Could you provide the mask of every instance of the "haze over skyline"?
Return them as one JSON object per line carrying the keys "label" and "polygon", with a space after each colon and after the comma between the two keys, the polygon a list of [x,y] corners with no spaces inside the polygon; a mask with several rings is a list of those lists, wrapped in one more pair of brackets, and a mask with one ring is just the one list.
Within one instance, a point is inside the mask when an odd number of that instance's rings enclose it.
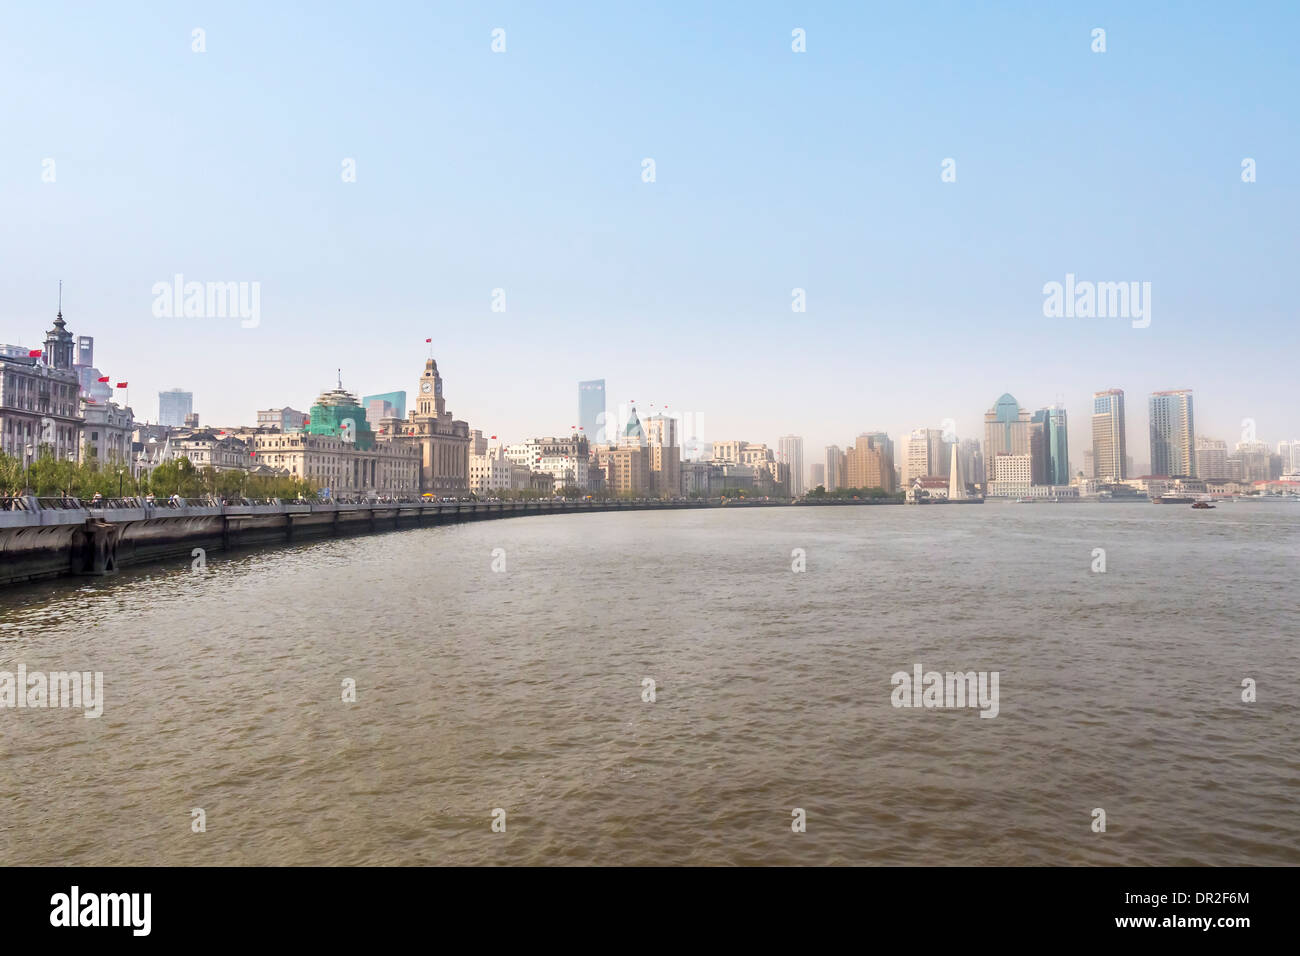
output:
{"label": "haze over skyline", "polygon": [[[564,432],[577,421],[577,381],[604,377],[611,411],[630,399],[700,415],[704,440],[803,435],[806,461],[868,429],[894,437],[953,418],[959,437],[983,437],[982,414],[1006,391],[1030,410],[1061,400],[1069,411],[1071,469],[1081,468],[1094,392],[1116,385],[1127,392],[1129,455],[1147,459],[1146,395],[1162,389],[1193,388],[1197,433],[1236,443],[1246,417],[1268,443],[1300,437],[1294,389],[1296,166],[1296,9],[1270,3],[1230,17],[1210,4],[1046,10],[1027,3],[993,11],[946,3],[904,10],[759,4],[610,9],[597,4],[358,8],[279,7],[146,4],[127,11],[54,4],[12,10],[0,46],[0,80],[12,93],[1,108],[8,146],[0,155],[5,211],[0,342],[37,345],[54,316],[59,278],[69,330],[96,338],[96,365],[130,387],[137,418],[157,420],[157,391],[186,388],[206,424],[253,424],[258,407],[308,407],[342,367],[344,386],[359,395],[413,389],[432,339],[450,410],[476,428],[514,440]],[[1090,281],[1151,283],[1151,326],[1135,329],[1127,319],[1045,319],[1043,287],[1070,274]],[[155,317],[153,286],[180,273],[192,281],[261,283],[261,320]],[[791,52],[793,29],[806,30],[807,53]],[[1256,160],[1258,181],[1242,182],[1242,159]],[[1106,52],[1092,53],[1092,29],[1106,29]],[[807,312],[790,311],[794,288],[806,290]],[[506,52],[491,51],[495,28],[506,30]],[[955,159],[956,182],[940,181],[946,158]],[[205,53],[192,52],[193,29],[204,29]],[[642,181],[643,159],[655,160],[655,182]],[[356,182],[339,175],[345,159],[355,159]],[[504,289],[506,312],[491,311],[495,289]]]}

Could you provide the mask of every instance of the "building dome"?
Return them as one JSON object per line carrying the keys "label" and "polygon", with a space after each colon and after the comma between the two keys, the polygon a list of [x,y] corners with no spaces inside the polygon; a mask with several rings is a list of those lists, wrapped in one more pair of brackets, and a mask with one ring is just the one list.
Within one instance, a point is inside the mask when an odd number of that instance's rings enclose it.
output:
{"label": "building dome", "polygon": [[356,396],[342,388],[337,388],[323,392],[309,411],[309,422],[302,430],[309,434],[343,437],[347,434],[359,450],[370,450],[374,445],[374,435],[367,420],[365,410],[361,408]]}
{"label": "building dome", "polygon": [[996,420],[1000,422],[1016,422],[1019,418],[1020,407],[1016,399],[1008,393],[1004,393],[997,401],[994,407]]}
{"label": "building dome", "polygon": [[630,417],[624,431],[624,438],[635,440],[640,442],[645,440],[645,435],[636,412],[635,407],[632,407]]}

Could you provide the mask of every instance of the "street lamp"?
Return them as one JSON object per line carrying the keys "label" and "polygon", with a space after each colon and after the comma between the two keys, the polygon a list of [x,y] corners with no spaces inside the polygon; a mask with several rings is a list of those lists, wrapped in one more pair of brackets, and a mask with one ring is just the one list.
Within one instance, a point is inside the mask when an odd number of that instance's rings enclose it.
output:
{"label": "street lamp", "polygon": [[31,463],[34,451],[34,445],[29,441],[25,446],[25,457],[26,463],[25,470],[26,474],[25,479],[26,491],[32,491],[30,480],[30,471]]}

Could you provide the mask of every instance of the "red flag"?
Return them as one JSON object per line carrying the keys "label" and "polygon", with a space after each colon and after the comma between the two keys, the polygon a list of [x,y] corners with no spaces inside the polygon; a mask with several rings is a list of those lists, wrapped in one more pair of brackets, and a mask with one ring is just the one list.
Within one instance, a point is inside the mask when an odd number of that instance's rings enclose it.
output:
{"label": "red flag", "polygon": [[106,383],[110,381],[110,377],[104,376],[97,379],[98,382],[102,383]]}
{"label": "red flag", "polygon": [[43,354],[43,350],[38,349],[36,350],[29,350],[29,358],[39,357]]}
{"label": "red flag", "polygon": [[431,343],[431,338],[426,338],[426,343]]}
{"label": "red flag", "polygon": [[119,382],[114,386],[119,389],[128,387],[128,382]]}

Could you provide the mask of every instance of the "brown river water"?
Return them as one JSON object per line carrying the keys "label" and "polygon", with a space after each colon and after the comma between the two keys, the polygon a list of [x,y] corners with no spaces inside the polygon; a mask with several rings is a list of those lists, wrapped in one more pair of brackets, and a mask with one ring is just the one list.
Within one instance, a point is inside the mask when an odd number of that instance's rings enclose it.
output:
{"label": "brown river water", "polygon": [[[213,553],[201,572],[187,562],[0,590],[0,672],[102,672],[102,716],[88,719],[82,707],[0,707],[0,864],[970,864],[1300,864],[1300,692],[1300,502],[1232,503],[1201,513],[1180,505],[990,503],[981,506],[788,508],[539,516],[327,541],[262,552]],[[980,707],[895,707],[892,674],[923,670],[998,673],[996,717],[982,718]],[[1106,832],[1094,832],[1094,809],[1105,810]],[[1242,701],[1245,679],[1255,681],[1257,700]],[[355,702],[343,701],[343,681],[355,681]],[[505,832],[493,831],[494,810],[504,810]],[[801,808],[807,832],[791,827]]]}

